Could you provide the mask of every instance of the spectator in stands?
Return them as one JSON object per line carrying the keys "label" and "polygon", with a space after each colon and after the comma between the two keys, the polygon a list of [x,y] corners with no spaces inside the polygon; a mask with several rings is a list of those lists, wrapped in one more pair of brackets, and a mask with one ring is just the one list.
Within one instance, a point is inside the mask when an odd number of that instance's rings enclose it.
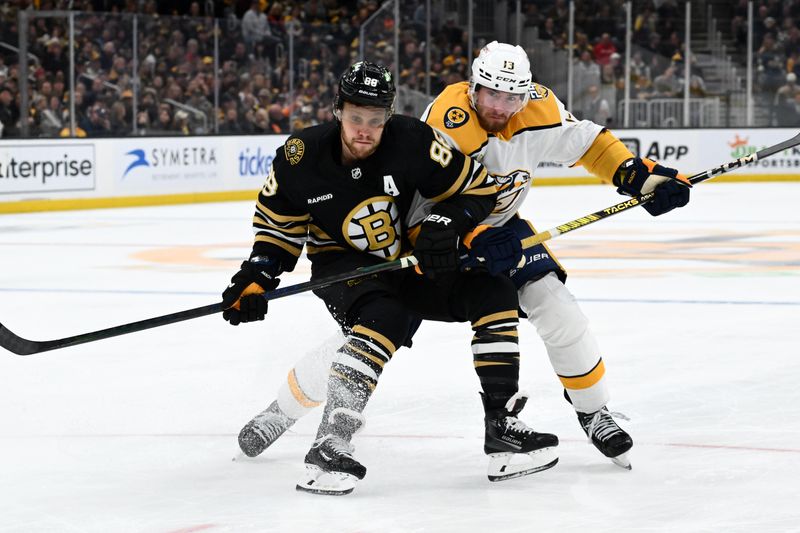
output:
{"label": "spectator in stands", "polygon": [[588,37],[586,33],[576,29],[573,51],[573,58],[578,59],[582,57],[583,52],[592,52],[593,47],[589,41]]}
{"label": "spectator in stands", "polygon": [[539,39],[547,41],[552,41],[556,34],[559,33],[556,28],[555,22],[552,17],[546,17],[542,23],[539,28]]}
{"label": "spectator in stands", "polygon": [[770,33],[765,33],[762,44],[757,53],[755,59],[758,72],[758,81],[762,90],[762,100],[767,99],[771,102],[774,94],[777,89],[785,79],[784,58],[782,54],[777,50],[774,36]]}
{"label": "spectator in stands", "polygon": [[797,75],[789,72],[786,76],[786,83],[778,89],[775,95],[774,107],[777,120],[777,126],[796,126],[800,121],[800,115],[797,114],[796,104],[798,95],[800,95],[800,85],[797,84]]}
{"label": "spectator in stands", "polygon": [[707,91],[705,81],[701,75],[698,67],[691,65],[690,70],[689,90],[691,98],[703,98],[707,96]]}
{"label": "spectator in stands", "polygon": [[86,132],[89,137],[100,137],[110,135],[111,131],[111,126],[108,114],[108,110],[103,103],[97,102],[89,108],[88,118],[79,126]]}
{"label": "spectator in stands", "polygon": [[190,115],[186,110],[178,109],[174,114],[171,130],[183,135],[189,135],[193,133],[192,127],[190,123]]}
{"label": "spectator in stands", "polygon": [[171,131],[173,119],[171,107],[165,103],[159,105],[158,117],[153,127],[155,132],[166,133]]}
{"label": "spectator in stands", "polygon": [[676,73],[676,67],[674,64],[670,64],[662,74],[656,77],[653,84],[656,97],[665,98],[676,98],[680,93],[682,88],[682,84]]}
{"label": "spectator in stands", "polygon": [[731,8],[731,32],[734,38],[737,48],[742,49],[746,48],[747,40],[748,0],[738,0],[736,6]]}
{"label": "spectator in stands", "polygon": [[316,119],[317,123],[323,123],[331,121],[334,119],[331,106],[325,106],[317,109],[316,115]]}
{"label": "spectator in stands", "polygon": [[280,2],[274,2],[270,5],[267,17],[274,34],[278,36],[281,36],[285,34],[285,28],[283,12],[284,12],[284,5]]}
{"label": "spectator in stands", "polygon": [[602,34],[601,38],[599,40],[595,45],[593,49],[593,55],[596,62],[601,66],[609,63],[611,55],[617,52],[617,49],[612,40],[610,34],[606,32]]}
{"label": "spectator in stands", "polygon": [[647,45],[651,34],[657,32],[657,16],[653,10],[652,4],[648,2],[635,12],[635,18],[633,24],[633,32],[632,39],[635,44],[639,46],[643,46]]}
{"label": "spectator in stands", "polygon": [[600,66],[594,62],[590,52],[584,49],[574,69],[574,93],[575,99],[572,106],[573,110],[581,116],[588,104],[588,99],[589,95],[588,90],[590,86],[599,86],[601,81],[601,75]]}
{"label": "spectator in stands", "polygon": [[268,111],[269,123],[269,127],[272,133],[290,133],[290,127],[287,114],[280,104],[276,103],[269,106]]}
{"label": "spectator in stands", "polygon": [[[753,26],[753,42],[757,44],[762,42],[767,32],[766,27],[768,23],[766,19],[771,18],[769,15],[769,8],[765,5],[760,5],[757,10]],[[747,19],[745,17],[745,25]]]}
{"label": "spectator in stands", "polygon": [[647,44],[642,47],[646,53],[644,58],[650,62],[652,57],[660,56],[661,38],[660,34],[655,32],[650,34],[648,40]]}
{"label": "spectator in stands", "polygon": [[[543,16],[539,10],[538,6],[532,2],[523,2],[524,15],[523,22],[523,27],[528,28],[537,28],[542,24]],[[509,4],[509,9],[515,9],[515,6]]]}
{"label": "spectator in stands", "polygon": [[631,57],[630,69],[631,75],[634,80],[644,78],[650,81],[652,80],[650,68],[645,62],[643,58],[642,52],[637,50]]}
{"label": "spectator in stands", "polygon": [[793,25],[787,29],[785,38],[782,44],[782,46],[787,57],[790,57],[794,55],[800,55],[800,28],[794,24],[794,19],[791,19]]}
{"label": "spectator in stands", "polygon": [[233,105],[225,109],[223,119],[219,127],[219,133],[239,135],[245,133],[239,121],[239,116],[238,111],[235,105]]}
{"label": "spectator in stands", "polygon": [[554,4],[547,12],[547,16],[551,17],[555,20],[562,21],[568,20],[569,12],[569,7],[566,0],[556,0]]}
{"label": "spectator in stands", "polygon": [[111,106],[109,114],[110,134],[116,136],[125,136],[131,132],[131,124],[127,114],[127,109],[125,105],[122,101],[116,101]]}
{"label": "spectator in stands", "polygon": [[253,0],[250,4],[250,6],[242,18],[241,27],[242,38],[249,51],[253,51],[256,44],[261,42],[267,36],[271,36],[271,31],[267,16],[261,10],[259,0]]}
{"label": "spectator in stands", "polygon": [[615,80],[623,80],[625,73],[625,68],[620,54],[616,52],[611,54],[609,61],[609,65],[612,72]]}
{"label": "spectator in stands", "polygon": [[253,122],[252,133],[259,134],[277,133],[270,130],[270,121],[268,109],[261,108],[254,111],[253,116]]}
{"label": "spectator in stands", "polygon": [[15,137],[18,135],[19,107],[14,103],[14,99],[10,89],[6,86],[0,86],[0,137]]}
{"label": "spectator in stands", "polygon": [[63,44],[59,38],[53,36],[47,43],[46,54],[42,58],[41,63],[44,69],[49,72],[54,73],[59,71],[66,72],[68,68],[68,58],[65,57]]}
{"label": "spectator in stands", "polygon": [[[214,108],[210,101],[206,98],[204,91],[196,84],[190,84],[188,91],[190,91],[190,95],[187,104],[203,113],[207,117],[206,124],[213,116],[213,112]],[[195,114],[194,113],[193,118],[192,128],[196,129],[204,125],[203,119]],[[201,133],[208,133],[206,130]]]}
{"label": "spectator in stands", "polygon": [[587,103],[582,119],[591,121],[603,126],[609,126],[611,123],[611,109],[608,102],[601,94],[597,85],[591,85],[588,89],[588,94]]}

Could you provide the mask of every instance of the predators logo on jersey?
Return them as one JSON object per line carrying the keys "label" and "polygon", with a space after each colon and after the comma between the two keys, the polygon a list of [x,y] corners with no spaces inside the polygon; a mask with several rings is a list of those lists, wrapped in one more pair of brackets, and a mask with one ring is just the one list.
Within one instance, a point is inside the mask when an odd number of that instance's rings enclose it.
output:
{"label": "predators logo on jersey", "polygon": [[451,129],[459,127],[467,123],[469,119],[469,114],[464,110],[459,107],[455,106],[450,108],[445,112],[444,122],[445,128]]}
{"label": "predators logo on jersey", "polygon": [[371,198],[360,203],[351,211],[344,220],[342,228],[342,234],[350,245],[355,248],[387,260],[394,260],[399,256],[401,246],[400,237],[400,217],[399,210],[391,196],[381,196]]}
{"label": "predators logo on jersey", "polygon": [[532,83],[530,87],[530,100],[543,100],[547,98],[549,94],[549,90],[544,86]]}
{"label": "predators logo on jersey", "polygon": [[495,208],[494,207],[493,214],[502,214],[517,209],[516,203],[519,196],[525,190],[531,179],[529,172],[522,170],[516,170],[505,176],[495,176],[495,180],[499,185],[500,190]]}
{"label": "predators logo on jersey", "polygon": [[305,152],[305,146],[302,140],[295,138],[291,138],[285,143],[284,147],[286,159],[288,160],[291,165],[295,165],[300,162]]}

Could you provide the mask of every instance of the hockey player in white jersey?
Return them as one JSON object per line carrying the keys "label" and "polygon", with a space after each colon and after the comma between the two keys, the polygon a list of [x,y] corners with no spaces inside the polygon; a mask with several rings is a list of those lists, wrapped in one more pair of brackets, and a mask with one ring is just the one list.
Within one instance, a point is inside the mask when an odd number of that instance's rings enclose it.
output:
{"label": "hockey player in white jersey", "polygon": [[[421,119],[444,134],[458,150],[482,162],[504,187],[493,213],[485,220],[502,240],[510,228],[521,240],[536,233],[531,223],[516,214],[529,191],[535,170],[541,161],[584,166],[589,172],[616,186],[619,193],[633,196],[655,191],[655,199],[644,206],[653,217],[689,203],[689,184],[685,177],[674,170],[634,156],[613,134],[598,124],[575,118],[549,89],[533,82],[527,55],[521,47],[495,42],[488,44],[473,62],[470,81],[449,85],[430,105]],[[575,408],[581,428],[599,451],[623,468],[631,468],[627,453],[633,445],[631,437],[617,424],[607,406],[610,399],[601,352],[584,315],[571,292],[565,287],[566,272],[544,244],[525,250],[525,264],[519,268],[509,263],[509,257],[493,257],[484,250],[472,249],[466,266],[480,266],[508,274],[518,287],[519,305],[542,338],[552,365],[564,388],[564,396]],[[297,420],[323,401],[331,356],[324,347],[338,344],[332,341],[299,361],[278,393],[278,399],[248,423],[238,435],[243,452],[252,457],[262,452]]]}

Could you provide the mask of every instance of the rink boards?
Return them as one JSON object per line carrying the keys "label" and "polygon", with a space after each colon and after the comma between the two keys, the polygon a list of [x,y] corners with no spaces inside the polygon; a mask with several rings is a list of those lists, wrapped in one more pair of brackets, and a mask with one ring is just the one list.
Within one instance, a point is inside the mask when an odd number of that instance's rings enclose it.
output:
{"label": "rink boards", "polygon": [[[113,139],[59,139],[11,140],[0,143],[0,213],[165,204],[252,199],[268,175],[273,158],[288,136],[282,135],[261,136],[143,137]],[[798,132],[788,129],[689,129],[685,130],[620,130],[616,133],[635,155],[656,160],[687,173],[695,173],[736,159],[794,136]],[[795,181],[800,179],[800,149],[795,148],[716,179],[720,181]],[[538,168],[535,183],[541,185],[597,184],[598,179],[589,175],[584,168],[548,163]]]}

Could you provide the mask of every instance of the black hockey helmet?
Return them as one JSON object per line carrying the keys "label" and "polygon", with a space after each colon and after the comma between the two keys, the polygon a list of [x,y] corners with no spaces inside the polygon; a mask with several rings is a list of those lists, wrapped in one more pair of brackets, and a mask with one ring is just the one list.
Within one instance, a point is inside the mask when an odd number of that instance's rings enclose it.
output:
{"label": "black hockey helmet", "polygon": [[393,78],[390,71],[381,65],[367,61],[361,61],[352,65],[340,78],[337,93],[334,100],[334,110],[335,114],[343,108],[344,102],[350,102],[357,105],[377,107],[387,109],[390,116],[393,112],[396,90]]}

